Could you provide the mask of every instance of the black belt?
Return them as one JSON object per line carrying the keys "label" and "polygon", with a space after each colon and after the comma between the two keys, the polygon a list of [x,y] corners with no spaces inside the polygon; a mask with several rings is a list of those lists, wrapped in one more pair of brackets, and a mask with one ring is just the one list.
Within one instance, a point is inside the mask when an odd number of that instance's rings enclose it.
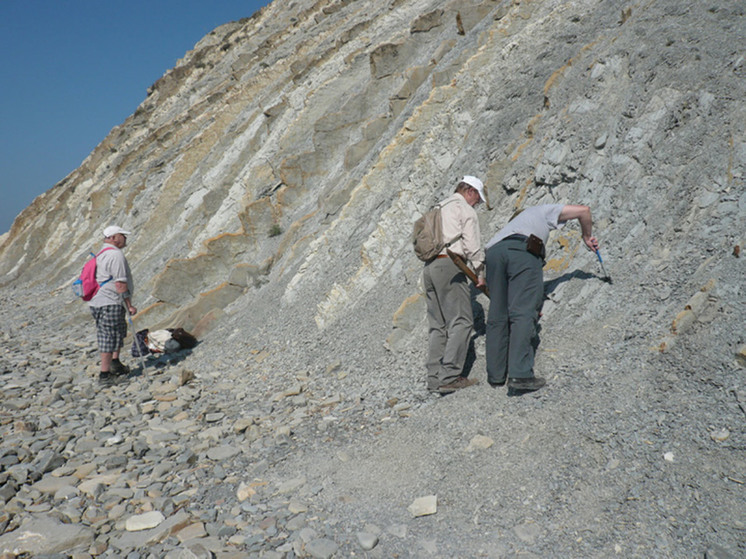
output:
{"label": "black belt", "polygon": [[519,241],[527,244],[526,250],[530,253],[542,259],[542,261],[545,257],[545,249],[543,241],[534,235],[531,235],[532,241],[529,241],[529,237],[521,234],[513,234],[507,237],[506,237],[500,241]]}
{"label": "black belt", "polygon": [[520,234],[513,234],[509,236],[502,239],[501,240],[501,241],[514,240],[523,241],[523,242],[527,241],[528,237],[524,235]]}

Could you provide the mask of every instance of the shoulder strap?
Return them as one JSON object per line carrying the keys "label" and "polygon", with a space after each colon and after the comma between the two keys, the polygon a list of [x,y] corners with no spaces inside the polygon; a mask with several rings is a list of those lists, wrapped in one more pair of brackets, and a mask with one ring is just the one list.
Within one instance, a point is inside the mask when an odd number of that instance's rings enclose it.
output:
{"label": "shoulder strap", "polygon": [[[107,250],[112,250],[115,248],[113,247],[104,247],[100,252],[93,257],[97,257]],[[99,283],[99,287],[101,287],[112,280],[113,280],[113,276],[109,275],[111,276],[100,284]]]}
{"label": "shoulder strap", "polygon": [[[436,205],[441,209],[449,203],[457,201],[456,197],[451,197],[441,202]],[[462,237],[462,233],[459,233],[456,237],[452,239],[448,242],[444,243],[444,248],[448,248]]]}
{"label": "shoulder strap", "polygon": [[[104,252],[108,250],[112,250],[115,248],[113,247],[105,247],[94,256],[96,257],[100,255]],[[93,254],[92,252],[91,254]]]}
{"label": "shoulder strap", "polygon": [[453,202],[457,200],[456,198],[450,197],[449,198],[437,204],[438,207],[442,208],[448,204]]}

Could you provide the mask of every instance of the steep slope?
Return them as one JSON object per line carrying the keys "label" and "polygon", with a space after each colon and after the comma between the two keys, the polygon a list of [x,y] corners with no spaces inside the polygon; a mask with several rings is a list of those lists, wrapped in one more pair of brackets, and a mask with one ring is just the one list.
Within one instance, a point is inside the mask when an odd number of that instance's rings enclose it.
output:
{"label": "steep slope", "polygon": [[[181,365],[196,372],[201,395],[184,408],[189,418],[223,412],[223,439],[184,443],[205,464],[211,448],[226,441],[245,451],[221,466],[247,484],[259,478],[253,510],[237,504],[235,489],[184,469],[182,481],[196,492],[191,511],[198,517],[220,501],[219,523],[234,505],[251,525],[302,501],[306,523],[340,545],[339,557],[358,550],[355,532],[390,528],[370,556],[579,556],[676,557],[693,554],[744,553],[745,416],[743,259],[739,257],[746,217],[746,140],[744,7],[732,2],[465,1],[403,0],[384,2],[306,0],[272,4],[251,18],[217,28],[157,83],[137,112],[107,137],[81,167],[22,212],[0,246],[3,310],[7,341],[73,333],[90,338],[89,318],[66,287],[105,224],[116,222],[137,231],[127,252],[137,280],[140,326],[179,325],[204,332],[203,343]],[[439,400],[428,397],[423,390],[425,325],[419,265],[409,246],[409,231],[418,214],[451,191],[463,173],[483,177],[494,209],[479,212],[485,242],[517,207],[550,201],[591,205],[611,284],[600,282],[595,256],[580,249],[578,230],[569,228],[551,238],[538,368],[550,385],[534,397],[510,398],[483,385]],[[284,528],[286,539],[267,534],[252,552],[311,554],[301,529]],[[426,493],[439,495],[438,515],[412,521],[405,507]],[[478,330],[469,368],[484,379],[484,338]],[[134,379],[130,395],[139,403],[151,379]],[[254,421],[255,434],[231,431],[240,418]],[[183,447],[157,456],[182,466]],[[92,403],[103,417],[114,415],[103,396]],[[468,445],[477,434],[494,440],[488,449]],[[83,354],[62,367],[79,377]],[[6,385],[25,382],[7,365]],[[478,324],[487,300],[474,297]],[[42,374],[43,382],[55,383],[56,371]],[[170,413],[149,411],[151,422]],[[30,299],[21,288],[34,282]]]}

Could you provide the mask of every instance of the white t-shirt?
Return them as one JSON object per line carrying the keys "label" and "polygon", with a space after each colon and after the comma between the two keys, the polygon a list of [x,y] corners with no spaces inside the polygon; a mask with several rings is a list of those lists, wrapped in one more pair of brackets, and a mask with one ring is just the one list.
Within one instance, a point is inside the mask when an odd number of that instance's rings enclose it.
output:
{"label": "white t-shirt", "polygon": [[103,248],[108,249],[98,255],[96,265],[96,280],[100,284],[107,280],[110,280],[101,287],[96,294],[89,302],[89,306],[98,307],[121,304],[123,299],[120,294],[116,291],[115,282],[126,282],[131,296],[134,288],[132,280],[131,273],[128,263],[122,251],[118,248],[110,244],[106,243]]}
{"label": "white t-shirt", "polygon": [[566,221],[559,222],[559,216],[565,206],[564,204],[550,204],[531,207],[525,209],[504,227],[487,243],[485,248],[487,249],[503,239],[514,234],[520,234],[527,237],[532,234],[542,239],[546,246],[550,231],[556,229],[560,229],[565,225]]}

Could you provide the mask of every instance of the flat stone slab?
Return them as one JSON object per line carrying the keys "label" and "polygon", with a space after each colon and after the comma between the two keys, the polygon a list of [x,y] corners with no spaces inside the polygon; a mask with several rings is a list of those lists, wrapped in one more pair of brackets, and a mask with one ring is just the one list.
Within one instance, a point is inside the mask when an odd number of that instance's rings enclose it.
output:
{"label": "flat stone slab", "polygon": [[435,514],[437,511],[437,496],[431,495],[432,496],[427,496],[416,499],[408,508],[409,512],[415,517],[425,516]]}
{"label": "flat stone slab", "polygon": [[71,486],[75,486],[79,480],[73,476],[55,477],[51,475],[45,475],[41,480],[33,484],[32,488],[44,494],[54,494],[64,487]]}
{"label": "flat stone slab", "polygon": [[119,536],[112,538],[111,542],[117,549],[125,549],[138,548],[160,542],[187,526],[191,523],[191,517],[183,511],[179,511],[154,528],[136,532],[123,532]]}
{"label": "flat stone slab", "polygon": [[59,553],[63,553],[79,546],[89,546],[93,543],[94,537],[93,531],[86,527],[75,524],[64,524],[50,518],[40,518],[31,520],[12,532],[0,536],[0,553],[11,553],[15,555],[27,554],[31,556],[48,555]]}
{"label": "flat stone slab", "polygon": [[226,460],[238,455],[241,451],[240,449],[232,446],[226,445],[222,445],[208,450],[207,455],[209,459],[217,461]]}
{"label": "flat stone slab", "polygon": [[164,515],[159,511],[151,511],[146,513],[135,515],[127,519],[125,525],[125,529],[129,532],[133,532],[155,528],[165,520]]}
{"label": "flat stone slab", "polygon": [[327,538],[320,538],[311,541],[306,546],[306,552],[315,559],[329,559],[338,551],[338,545],[334,541]]}

